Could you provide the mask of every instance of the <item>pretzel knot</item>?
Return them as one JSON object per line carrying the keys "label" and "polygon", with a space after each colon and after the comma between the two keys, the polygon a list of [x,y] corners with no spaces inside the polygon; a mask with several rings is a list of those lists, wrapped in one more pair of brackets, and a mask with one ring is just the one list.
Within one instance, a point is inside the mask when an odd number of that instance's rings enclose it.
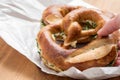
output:
{"label": "pretzel knot", "polygon": [[103,18],[95,11],[91,9],[87,9],[83,8],[84,9],[77,9],[69,13],[63,18],[62,25],[63,31],[65,31],[65,33],[67,36],[64,43],[64,46],[67,46],[71,44],[71,42],[78,41],[79,43],[88,42],[85,40],[89,40],[88,41],[92,39],[93,37],[94,36],[95,36],[98,30],[103,26],[105,22]]}
{"label": "pretzel knot", "polygon": [[[55,6],[49,7],[43,12],[43,20],[46,25],[45,27],[41,29],[37,36],[37,39],[38,47],[41,51],[40,55],[42,60],[46,66],[47,65],[50,68],[56,71],[61,71],[66,70],[71,67],[73,66],[79,69],[80,70],[84,70],[88,68],[93,67],[105,66],[107,65],[114,60],[115,60],[117,53],[116,55],[116,50],[115,41],[112,39],[108,37],[100,39],[95,38],[96,34],[97,36],[97,31],[104,25],[105,21],[105,20],[99,13],[92,9],[89,9],[81,7],[74,7],[67,6],[67,8],[62,6],[63,7],[60,6],[55,8],[56,4]],[[64,13],[64,17],[61,13],[61,9],[63,10],[62,13]],[[76,46],[78,44],[81,46]],[[81,44],[84,43],[85,45]],[[58,9],[59,7],[60,11]],[[58,20],[57,22],[55,21]],[[59,16],[59,20],[58,18]]]}
{"label": "pretzel knot", "polygon": [[61,22],[61,21],[65,15],[73,10],[74,10],[82,7],[80,6],[75,6],[61,5],[52,5],[50,6],[46,9],[44,10],[43,14],[42,19],[45,24],[52,24]]}

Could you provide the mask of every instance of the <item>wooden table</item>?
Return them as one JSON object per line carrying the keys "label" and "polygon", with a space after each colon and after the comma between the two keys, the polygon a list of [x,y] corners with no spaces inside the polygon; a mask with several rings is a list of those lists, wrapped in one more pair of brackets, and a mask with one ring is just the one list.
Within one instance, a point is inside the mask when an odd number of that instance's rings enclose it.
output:
{"label": "wooden table", "polygon": [[[42,72],[38,67],[31,62],[25,57],[18,52],[14,49],[12,48],[8,45],[0,38],[0,80],[76,80],[74,79],[73,79],[65,77],[60,77],[52,75],[47,74]],[[119,13],[120,11],[120,0],[83,0],[89,3],[98,7],[99,8],[106,10],[110,10],[112,12]],[[118,78],[112,78],[109,80],[120,80],[120,77],[116,77]]]}

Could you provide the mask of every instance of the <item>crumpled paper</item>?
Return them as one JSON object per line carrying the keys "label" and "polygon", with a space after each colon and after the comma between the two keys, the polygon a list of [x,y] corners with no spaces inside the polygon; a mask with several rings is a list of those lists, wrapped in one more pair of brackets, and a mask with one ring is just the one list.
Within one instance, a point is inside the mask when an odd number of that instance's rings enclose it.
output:
{"label": "crumpled paper", "polygon": [[36,36],[38,32],[40,29],[40,23],[41,15],[44,9],[48,6],[52,4],[64,4],[77,5],[81,5],[90,8],[96,8],[86,3],[81,0],[23,0],[25,1],[17,0],[1,0],[0,3],[0,37],[2,37],[7,43],[18,51],[23,55],[25,56],[31,61],[39,67],[40,67],[42,71],[48,73],[48,74],[52,74],[60,76],[66,76],[77,79],[90,79],[94,80],[99,79],[104,79],[112,77],[120,76],[120,67],[100,67],[90,68],[86,70],[82,71],[79,70],[74,67],[72,67],[69,69],[65,71],[61,72],[58,73],[46,67],[42,62],[37,51],[36,40]]}

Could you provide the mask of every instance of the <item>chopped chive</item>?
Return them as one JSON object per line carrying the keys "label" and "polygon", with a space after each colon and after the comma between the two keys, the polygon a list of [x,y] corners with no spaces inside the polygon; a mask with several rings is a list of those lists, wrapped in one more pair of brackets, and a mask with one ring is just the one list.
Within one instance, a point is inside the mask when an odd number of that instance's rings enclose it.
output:
{"label": "chopped chive", "polygon": [[40,22],[41,29],[42,28],[45,26],[46,26],[46,25],[42,19]]}
{"label": "chopped chive", "polygon": [[83,28],[83,30],[94,29],[97,25],[94,21],[90,20],[87,20],[79,22],[82,24]]}

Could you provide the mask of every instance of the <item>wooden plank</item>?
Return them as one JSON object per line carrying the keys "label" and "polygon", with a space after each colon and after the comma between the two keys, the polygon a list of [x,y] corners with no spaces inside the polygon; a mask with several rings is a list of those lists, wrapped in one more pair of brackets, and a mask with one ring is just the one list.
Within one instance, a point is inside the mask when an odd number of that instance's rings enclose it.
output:
{"label": "wooden plank", "polygon": [[0,48],[0,80],[50,80],[48,79],[57,80],[74,80],[70,78],[65,78],[52,75],[47,74],[41,71],[40,68],[39,68],[34,64],[31,62],[25,57],[18,52],[14,49],[9,46],[0,38],[0,45],[1,43]]}
{"label": "wooden plank", "polygon": [[105,10],[116,13],[120,13],[120,0],[82,0],[88,3],[97,7],[102,10]]}

